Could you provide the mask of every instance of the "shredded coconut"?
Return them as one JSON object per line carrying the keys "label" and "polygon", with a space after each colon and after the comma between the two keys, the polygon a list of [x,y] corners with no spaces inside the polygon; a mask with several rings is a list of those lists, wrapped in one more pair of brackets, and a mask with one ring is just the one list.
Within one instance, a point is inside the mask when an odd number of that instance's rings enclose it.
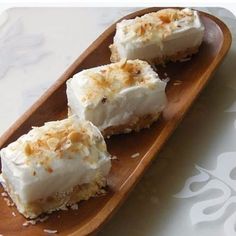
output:
{"label": "shredded coconut", "polygon": [[78,210],[78,204],[73,204],[72,206],[71,204],[71,209],[74,210]]}
{"label": "shredded coconut", "polygon": [[112,155],[111,160],[117,160],[119,158],[117,156],[113,156]]}
{"label": "shredded coconut", "polygon": [[6,192],[2,192],[1,195],[1,196],[6,197],[8,196]]}
{"label": "shredded coconut", "polygon": [[185,62],[191,60],[191,57],[187,58],[184,58],[178,61],[182,62]]}
{"label": "shredded coconut", "polygon": [[183,82],[174,82],[173,84],[174,86],[179,85]]}
{"label": "shredded coconut", "polygon": [[30,225],[34,225],[38,222],[35,220],[28,220],[30,221],[26,221],[22,224],[25,228],[26,227]]}
{"label": "shredded coconut", "polygon": [[55,234],[59,231],[55,230],[44,229],[43,231],[46,233],[53,234]]}
{"label": "shredded coconut", "polygon": [[42,218],[37,218],[34,220],[25,221],[22,225],[25,227],[29,226],[30,225],[34,225],[38,223],[39,222],[44,222],[45,221],[50,217],[46,216]]}
{"label": "shredded coconut", "polygon": [[139,154],[141,153],[136,153],[132,155],[131,154],[131,158],[135,158],[141,155]]}
{"label": "shredded coconut", "polygon": [[23,223],[22,226],[27,227],[29,224],[27,221]]}
{"label": "shredded coconut", "polygon": [[100,191],[101,194],[105,194],[106,192],[106,190],[102,189]]}
{"label": "shredded coconut", "polygon": [[14,206],[14,203],[9,200],[8,198],[4,197],[4,201],[6,202],[7,206],[10,206],[8,207],[13,206]]}
{"label": "shredded coconut", "polygon": [[102,189],[100,189],[98,193],[97,191],[96,197],[104,196],[107,192],[106,190]]}

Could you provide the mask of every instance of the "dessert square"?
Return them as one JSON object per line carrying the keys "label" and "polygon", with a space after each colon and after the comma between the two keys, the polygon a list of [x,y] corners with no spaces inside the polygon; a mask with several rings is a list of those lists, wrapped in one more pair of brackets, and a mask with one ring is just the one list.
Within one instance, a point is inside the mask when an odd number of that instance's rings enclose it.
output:
{"label": "dessert square", "polygon": [[71,79],[67,81],[67,90],[68,106],[71,114],[75,114],[81,118],[90,121],[99,128],[103,135],[108,136],[115,134],[124,133],[134,130],[138,131],[143,128],[148,127],[156,120],[157,120],[166,103],[166,97],[165,92],[166,82],[159,79],[158,75],[147,62],[139,60],[123,60],[119,62],[97,67],[81,71],[75,75]]}
{"label": "dessert square", "polygon": [[165,9],[128,20],[123,20],[116,25],[116,31],[113,44],[110,46],[111,52],[111,61],[116,62],[124,58],[129,59],[140,59],[145,60],[159,64],[168,61],[178,61],[197,52],[202,42],[204,33],[204,26],[201,21],[198,12],[187,8],[181,10],[177,9]]}
{"label": "dessert square", "polygon": [[42,213],[49,212],[60,209],[78,202],[82,200],[86,200],[100,192],[102,187],[106,186],[106,176],[108,175],[111,165],[110,157],[106,149],[106,145],[100,132],[91,122],[79,120],[75,115],[60,121],[54,121],[46,123],[41,127],[35,127],[28,133],[22,136],[14,142],[1,150],[1,157],[3,186],[15,204],[19,212],[28,218],[34,218],[38,216]]}

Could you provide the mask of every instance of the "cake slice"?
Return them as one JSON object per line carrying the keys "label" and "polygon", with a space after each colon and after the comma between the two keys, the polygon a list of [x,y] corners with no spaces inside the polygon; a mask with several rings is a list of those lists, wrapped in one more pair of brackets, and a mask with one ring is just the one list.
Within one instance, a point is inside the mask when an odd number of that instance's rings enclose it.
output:
{"label": "cake slice", "polygon": [[67,81],[67,96],[70,113],[75,114],[81,118],[90,121],[99,128],[103,135],[108,136],[116,134],[129,132],[133,130],[137,131],[148,126],[157,120],[166,103],[166,97],[165,92],[166,82],[160,80],[157,73],[154,71],[148,63],[140,60],[123,60],[119,62],[84,70],[75,75],[71,79]]}
{"label": "cake slice", "polygon": [[45,123],[43,127],[35,127],[28,133],[1,150],[1,157],[3,186],[15,204],[19,212],[28,218],[34,218],[45,212],[50,212],[89,198],[100,192],[101,188],[106,185],[106,178],[111,166],[109,154],[106,149],[106,145],[100,132],[91,122],[78,120],[74,115],[64,120]]}
{"label": "cake slice", "polygon": [[117,62],[123,58],[130,59],[140,59],[145,60],[159,64],[170,60],[175,61],[180,60],[197,52],[203,40],[204,30],[204,26],[201,21],[197,11],[186,8],[181,10],[177,9],[165,9],[128,20],[124,20],[116,24],[116,31],[113,44],[110,46],[111,52],[111,62]]}

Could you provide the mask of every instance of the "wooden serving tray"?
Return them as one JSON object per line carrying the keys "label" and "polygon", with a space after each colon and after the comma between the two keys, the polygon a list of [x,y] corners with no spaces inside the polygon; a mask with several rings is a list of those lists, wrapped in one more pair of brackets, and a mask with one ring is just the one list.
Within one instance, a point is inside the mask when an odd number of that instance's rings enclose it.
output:
{"label": "wooden serving tray", "polygon": [[[180,63],[169,63],[165,67],[159,66],[157,69],[162,79],[165,72],[171,79],[167,87],[168,104],[163,113],[162,118],[148,129],[141,130],[141,132],[115,136],[107,140],[108,149],[111,154],[117,156],[118,160],[112,160],[112,169],[108,179],[108,193],[104,196],[93,198],[87,201],[81,202],[78,210],[60,211],[52,214],[47,221],[33,226],[24,227],[21,225],[25,222],[25,218],[18,213],[14,207],[8,207],[2,196],[0,199],[0,234],[4,234],[4,236],[16,235],[29,236],[44,235],[43,229],[54,229],[58,230],[58,235],[85,235],[97,232],[101,227],[127,198],[128,194],[133,188],[169,137],[183,118],[186,112],[207,83],[225,56],[231,45],[231,35],[229,30],[225,24],[215,17],[206,13],[200,12],[201,17],[206,29],[203,43],[198,54],[192,57],[190,61]],[[115,23],[103,33],[69,68],[47,92],[0,138],[0,148],[4,147],[11,142],[30,130],[31,126],[41,126],[45,121],[61,119],[66,116],[67,112],[66,85],[65,81],[76,73],[84,69],[109,63],[110,53],[108,47],[112,42],[115,31]],[[148,8],[129,15],[124,18],[128,19],[155,11],[160,10],[160,8]],[[140,156],[136,158],[131,158],[131,154],[139,152]],[[12,211],[16,212],[16,217],[12,216]]]}

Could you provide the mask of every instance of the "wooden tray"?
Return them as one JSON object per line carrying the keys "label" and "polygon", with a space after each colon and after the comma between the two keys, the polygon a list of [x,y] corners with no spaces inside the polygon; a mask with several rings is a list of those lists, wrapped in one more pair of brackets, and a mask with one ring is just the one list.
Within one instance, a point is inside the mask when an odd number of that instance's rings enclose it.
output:
{"label": "wooden tray", "polygon": [[[21,235],[28,236],[43,235],[43,229],[57,229],[59,235],[85,235],[97,232],[125,200],[129,193],[134,187],[163,145],[182,119],[189,108],[211,77],[219,64],[223,59],[230,47],[231,41],[231,35],[229,30],[225,24],[215,17],[200,11],[201,18],[206,28],[204,40],[199,53],[193,57],[190,61],[179,63],[170,63],[165,67],[159,67],[157,68],[162,78],[165,71],[171,79],[167,87],[168,104],[163,113],[162,118],[148,129],[142,130],[141,132],[124,135],[115,136],[107,141],[108,148],[111,154],[116,155],[119,159],[113,161],[112,171],[109,176],[109,183],[108,192],[105,196],[94,198],[79,204],[79,210],[60,211],[52,214],[47,221],[38,224],[34,226],[23,227],[22,224],[26,220],[16,211],[15,207],[9,208],[1,196],[0,199],[0,234],[8,235]],[[65,84],[66,80],[76,73],[84,69],[100,65],[109,63],[110,52],[108,47],[112,42],[115,30],[115,24],[109,28],[81,55],[59,79],[16,123],[0,138],[0,148],[5,146],[16,139],[21,135],[29,131],[30,127],[41,125],[46,121],[60,119],[66,116],[67,111],[66,86]],[[154,11],[160,10],[160,8],[148,8],[129,15],[125,18],[133,18]],[[138,151],[141,155],[137,158],[131,158],[130,156]],[[12,217],[12,211],[16,212],[16,217]]]}

